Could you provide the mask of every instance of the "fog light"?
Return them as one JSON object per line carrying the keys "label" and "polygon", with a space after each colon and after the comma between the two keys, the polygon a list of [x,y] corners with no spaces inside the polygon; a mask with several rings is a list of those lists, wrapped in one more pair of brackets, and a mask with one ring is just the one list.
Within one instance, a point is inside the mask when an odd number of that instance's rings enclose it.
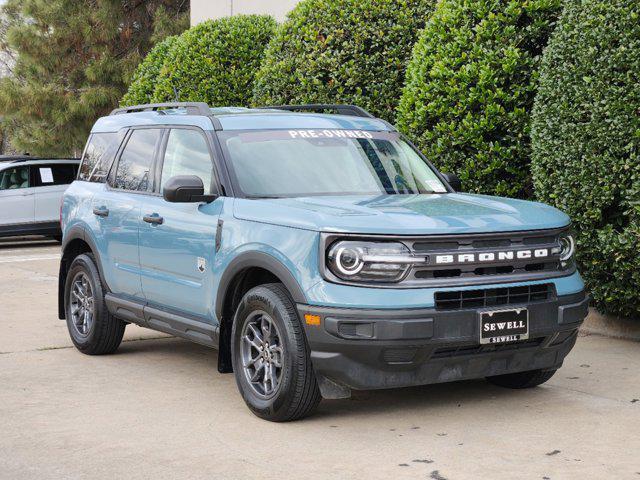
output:
{"label": "fog light", "polygon": [[315,326],[319,326],[321,323],[321,318],[319,315],[305,314],[304,316],[306,324],[308,325]]}

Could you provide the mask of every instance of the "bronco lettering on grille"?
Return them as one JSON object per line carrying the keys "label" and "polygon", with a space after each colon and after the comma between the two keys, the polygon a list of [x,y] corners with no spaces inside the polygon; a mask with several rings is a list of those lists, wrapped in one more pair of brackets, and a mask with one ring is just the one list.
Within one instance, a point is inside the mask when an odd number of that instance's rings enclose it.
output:
{"label": "bronco lettering on grille", "polygon": [[450,254],[435,255],[435,264],[455,264],[497,262],[505,262],[514,260],[541,259],[546,258],[550,256],[550,252],[548,248],[543,248],[539,249],[535,249],[507,251],[502,251],[477,253]]}

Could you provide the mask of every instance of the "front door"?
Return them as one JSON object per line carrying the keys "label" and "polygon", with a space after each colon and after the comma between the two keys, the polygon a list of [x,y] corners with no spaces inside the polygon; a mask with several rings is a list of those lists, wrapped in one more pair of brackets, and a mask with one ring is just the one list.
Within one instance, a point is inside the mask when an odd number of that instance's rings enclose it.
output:
{"label": "front door", "polygon": [[166,202],[161,195],[162,187],[171,177],[179,175],[197,175],[203,180],[206,195],[210,193],[215,184],[211,151],[204,133],[196,128],[172,128],[166,134],[159,164],[161,168],[157,176],[157,196],[145,197],[141,213],[147,220],[140,228],[140,255],[142,286],[148,304],[161,307],[211,322],[213,318],[215,287],[212,269],[215,258],[215,239],[218,219],[224,198],[219,198],[210,204],[194,203],[183,204]]}
{"label": "front door", "polygon": [[34,189],[30,184],[30,179],[29,166],[12,166],[0,171],[0,234],[2,229],[10,229],[17,225],[30,224],[34,222]]}

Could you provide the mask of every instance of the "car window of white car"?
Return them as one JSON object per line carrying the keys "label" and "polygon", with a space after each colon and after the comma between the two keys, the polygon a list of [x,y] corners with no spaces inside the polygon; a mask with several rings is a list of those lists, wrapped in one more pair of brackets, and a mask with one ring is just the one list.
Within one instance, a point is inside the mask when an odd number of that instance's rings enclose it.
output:
{"label": "car window of white car", "polygon": [[73,164],[44,164],[32,166],[34,173],[32,177],[32,185],[35,187],[50,186],[67,185],[73,182],[77,173],[77,166]]}
{"label": "car window of white car", "polygon": [[21,166],[19,167],[13,167],[0,171],[0,190],[7,190],[27,188],[30,188],[29,173],[29,166]]}

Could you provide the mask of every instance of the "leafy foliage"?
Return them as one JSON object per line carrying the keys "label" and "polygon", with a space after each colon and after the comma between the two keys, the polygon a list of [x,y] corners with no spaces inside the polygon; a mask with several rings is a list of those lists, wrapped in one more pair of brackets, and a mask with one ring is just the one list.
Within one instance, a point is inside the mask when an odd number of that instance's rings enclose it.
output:
{"label": "leafy foliage", "polygon": [[560,0],[441,0],[414,49],[407,74],[407,83],[399,106],[398,125],[442,170],[459,174],[466,191],[524,198],[532,196],[529,167],[530,155],[530,113],[536,91],[540,56],[560,12]]}
{"label": "leafy foliage", "polygon": [[268,46],[263,64],[258,74],[254,91],[254,105],[298,103],[349,103],[356,104],[385,119],[392,121],[404,80],[406,64],[417,36],[432,8],[433,0],[304,0],[295,7]]}
{"label": "leafy foliage", "polygon": [[640,91],[640,6],[636,0],[569,0],[557,29],[551,39],[543,59],[539,90],[533,113],[533,155],[532,166],[536,191],[539,198],[564,210],[572,217],[578,234],[579,258],[582,270],[597,306],[612,313],[637,317],[640,313]]}
{"label": "leafy foliage", "polygon": [[203,101],[212,106],[245,106],[249,104],[255,76],[263,57],[265,47],[272,37],[276,27],[276,22],[272,17],[263,15],[238,15],[236,16],[203,22],[182,34],[168,52],[165,63],[160,72],[153,96],[153,101]]}
{"label": "leafy foliage", "polygon": [[163,30],[155,26],[155,12],[162,6],[164,15],[179,19],[188,14],[188,4],[181,0],[151,0],[143,2],[72,0],[8,0],[2,10],[9,24],[6,41],[16,57],[11,76],[0,81],[0,111],[12,145],[20,151],[49,156],[62,156],[80,153],[92,124],[98,116],[105,114],[118,103],[135,68],[152,45],[151,38]]}
{"label": "leafy foliage", "polygon": [[120,102],[124,106],[135,105],[149,103],[153,101],[157,80],[162,70],[170,50],[175,44],[179,37],[175,36],[170,36],[155,46],[144,59],[135,72],[131,83],[126,94]]}

